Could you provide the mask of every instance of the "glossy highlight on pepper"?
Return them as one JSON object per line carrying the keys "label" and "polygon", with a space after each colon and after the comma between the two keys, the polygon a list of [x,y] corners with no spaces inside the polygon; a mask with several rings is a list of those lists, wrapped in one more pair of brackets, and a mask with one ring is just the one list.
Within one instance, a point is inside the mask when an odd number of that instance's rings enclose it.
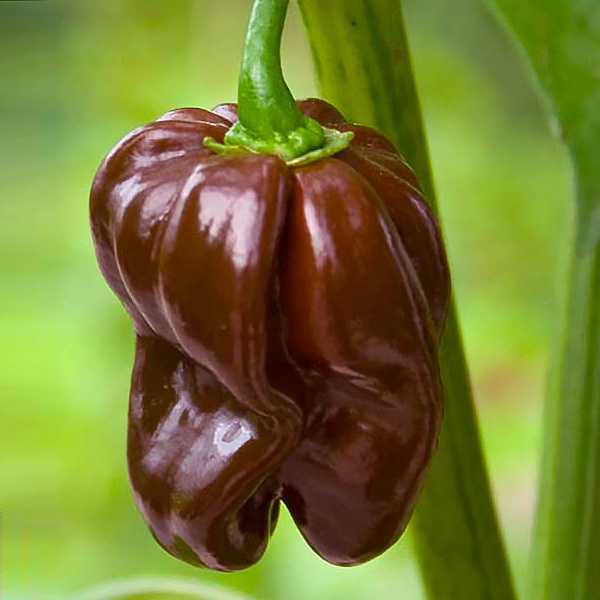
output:
{"label": "glossy highlight on pepper", "polygon": [[192,108],[174,110],[129,134],[106,156],[93,183],[90,206],[93,237],[101,272],[134,321],[136,349],[129,408],[128,465],[135,501],[158,542],[171,554],[191,563],[229,572],[245,568],[259,560],[276,525],[280,501],[286,505],[306,541],[324,559],[336,565],[356,565],[379,555],[397,541],[407,524],[438,437],[443,409],[437,354],[449,302],[450,287],[448,267],[437,223],[421,194],[416,177],[390,142],[374,130],[346,122],[336,109],[320,99],[298,101],[302,113],[329,128],[355,133],[350,145],[336,155],[294,168],[270,154],[216,155],[203,144],[207,136],[221,143],[238,116],[235,104],[223,104],[210,111]]}

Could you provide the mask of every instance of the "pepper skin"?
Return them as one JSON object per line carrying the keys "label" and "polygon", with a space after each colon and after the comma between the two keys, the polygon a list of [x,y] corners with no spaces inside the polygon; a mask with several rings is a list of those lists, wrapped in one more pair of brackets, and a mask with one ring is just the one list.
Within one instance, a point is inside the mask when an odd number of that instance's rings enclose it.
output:
{"label": "pepper skin", "polygon": [[127,136],[107,156],[95,177],[90,204],[93,237],[101,272],[134,320],[136,349],[129,408],[128,463],[135,501],[159,543],[172,554],[190,563],[225,571],[244,569],[261,558],[277,519],[280,500],[285,503],[307,542],[323,559],[338,565],[356,565],[379,555],[398,539],[407,523],[437,440],[443,413],[437,353],[449,301],[449,272],[437,224],[422,196],[414,174],[389,141],[370,128],[347,123],[334,107],[318,99],[299,101],[301,111],[329,128],[355,132],[349,147],[332,157],[294,168],[272,154],[216,155],[202,143],[207,135],[220,142],[237,117],[235,104],[220,105],[212,112],[191,108],[172,111]]}

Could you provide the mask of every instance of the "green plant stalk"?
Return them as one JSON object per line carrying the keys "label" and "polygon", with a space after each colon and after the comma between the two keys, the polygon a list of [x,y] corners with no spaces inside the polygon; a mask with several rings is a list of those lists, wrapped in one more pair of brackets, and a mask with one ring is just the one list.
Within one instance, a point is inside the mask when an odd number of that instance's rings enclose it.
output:
{"label": "green plant stalk", "polygon": [[579,248],[572,251],[565,315],[561,336],[560,352],[551,376],[548,401],[546,406],[539,503],[534,537],[532,595],[533,600],[590,600],[600,597],[600,242],[586,252]]}
{"label": "green plant stalk", "polygon": [[[438,600],[510,600],[516,597],[496,515],[483,455],[456,310],[454,306],[442,341],[441,364],[446,400],[445,418],[439,446],[411,523],[412,534],[428,598]],[[422,118],[406,40],[400,3],[394,0],[299,0],[309,38],[322,93],[350,119],[372,126],[385,133],[397,146],[415,170],[431,203],[435,206],[435,194]]]}

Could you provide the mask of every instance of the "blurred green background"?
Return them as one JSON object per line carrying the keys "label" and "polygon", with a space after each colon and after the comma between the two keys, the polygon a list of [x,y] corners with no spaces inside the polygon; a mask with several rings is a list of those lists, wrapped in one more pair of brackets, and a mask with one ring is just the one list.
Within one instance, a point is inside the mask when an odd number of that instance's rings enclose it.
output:
{"label": "blurred green background", "polygon": [[[134,338],[128,318],[101,278],[94,259],[87,218],[87,195],[96,167],[110,147],[129,130],[176,106],[209,106],[235,98],[237,71],[251,0],[153,0],[49,1],[41,2],[0,2],[0,160],[0,489],[3,599],[40,600],[65,598],[69,593],[106,580],[144,574],[180,575],[223,584],[266,600],[365,600],[389,596],[418,600],[424,597],[407,535],[386,555],[357,569],[331,567],[312,554],[285,513],[263,561],[245,573],[230,575],[203,572],[174,560],[155,544],[134,507],[128,487],[125,462],[126,407]],[[519,587],[523,587],[534,506],[541,409],[549,350],[556,328],[560,275],[571,225],[569,167],[564,151],[552,136],[526,65],[497,20],[481,0],[404,0],[407,24],[424,111],[461,318],[494,489]],[[301,22],[295,6],[289,17],[283,52],[285,74],[296,97],[314,95],[317,87]]]}

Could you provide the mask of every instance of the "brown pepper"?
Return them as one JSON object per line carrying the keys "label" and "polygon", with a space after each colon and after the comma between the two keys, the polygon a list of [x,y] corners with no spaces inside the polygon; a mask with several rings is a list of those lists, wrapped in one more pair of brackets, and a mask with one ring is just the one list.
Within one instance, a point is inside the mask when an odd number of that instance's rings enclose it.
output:
{"label": "brown pepper", "polygon": [[388,140],[372,129],[350,124],[329,103],[312,99],[297,103],[303,113],[332,129],[355,132],[350,146],[337,154],[300,167],[290,167],[278,156],[265,154],[216,155],[203,144],[208,135],[220,143],[236,117],[236,105],[220,105],[213,110],[178,109],[131,133],[112,150],[97,173],[91,195],[92,231],[101,272],[133,318],[136,334],[136,354],[130,398],[128,454],[130,476],[136,502],[160,544],[173,554],[191,563],[229,571],[248,567],[259,559],[276,524],[279,500],[283,500],[308,543],[327,561],[346,566],[367,561],[393,545],[406,526],[438,437],[442,413],[442,392],[436,356],[449,302],[449,273],[438,227],[411,170]]}

